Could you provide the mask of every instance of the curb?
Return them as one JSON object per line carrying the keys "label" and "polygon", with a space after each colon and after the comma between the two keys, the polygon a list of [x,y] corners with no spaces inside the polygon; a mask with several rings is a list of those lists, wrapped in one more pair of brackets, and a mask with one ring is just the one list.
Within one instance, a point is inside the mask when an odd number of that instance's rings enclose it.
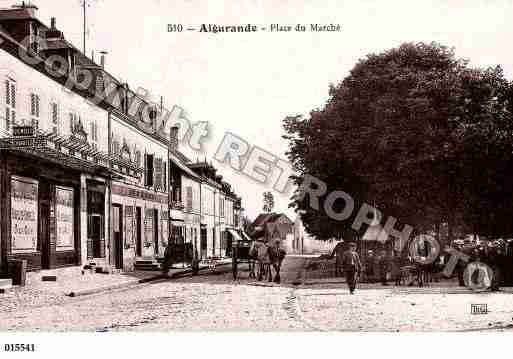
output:
{"label": "curb", "polygon": [[[89,289],[74,291],[65,294],[66,296],[73,297],[85,296],[115,290],[152,282],[160,281],[164,281],[177,278],[181,278],[192,274],[192,268],[187,268],[185,269],[166,276],[161,274],[146,278],[135,280],[113,285]],[[198,275],[208,275],[212,273],[210,271],[206,273],[201,273],[201,272],[209,269],[206,267],[201,269],[200,268]],[[219,265],[219,267],[227,265],[232,263],[225,263]]]}
{"label": "curb", "polygon": [[65,295],[72,297],[84,296],[120,289],[147,283],[154,282],[161,280],[163,281],[167,280],[172,279],[179,275],[184,274],[185,271],[175,273],[169,276],[165,276],[161,274],[151,277],[135,280],[113,285],[88,289],[83,290],[73,291]]}

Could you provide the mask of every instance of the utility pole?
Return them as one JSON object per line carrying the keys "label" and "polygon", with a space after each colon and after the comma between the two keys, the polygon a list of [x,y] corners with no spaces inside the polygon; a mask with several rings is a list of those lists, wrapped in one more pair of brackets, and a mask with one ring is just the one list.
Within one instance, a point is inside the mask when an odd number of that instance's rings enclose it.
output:
{"label": "utility pole", "polygon": [[88,0],[82,0],[83,16],[83,50],[84,56],[86,53],[86,7],[87,3],[85,2]]}

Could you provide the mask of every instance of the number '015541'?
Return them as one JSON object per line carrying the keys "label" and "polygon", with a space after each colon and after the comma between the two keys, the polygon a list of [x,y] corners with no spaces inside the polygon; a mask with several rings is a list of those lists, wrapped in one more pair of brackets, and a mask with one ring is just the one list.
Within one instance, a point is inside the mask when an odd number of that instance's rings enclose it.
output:
{"label": "number '015541'", "polygon": [[9,352],[35,352],[35,344],[5,344],[4,347],[4,351]]}

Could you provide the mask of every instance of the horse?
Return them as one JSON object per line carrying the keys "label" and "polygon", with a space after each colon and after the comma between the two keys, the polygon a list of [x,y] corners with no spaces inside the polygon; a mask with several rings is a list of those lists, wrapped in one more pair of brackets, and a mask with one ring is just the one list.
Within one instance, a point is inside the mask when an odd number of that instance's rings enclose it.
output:
{"label": "horse", "polygon": [[[270,261],[272,267],[276,273],[274,279],[274,283],[280,283],[281,279],[280,274],[281,265],[285,257],[286,253],[280,246],[280,242],[276,241],[273,245],[268,247],[268,253]],[[273,280],[272,279],[271,266],[269,269],[269,281]]]}
{"label": "horse", "polygon": [[256,241],[252,241],[249,250],[248,256],[249,276],[250,279],[256,279],[256,267],[258,256],[258,252],[256,248]]}
{"label": "horse", "polygon": [[[285,256],[285,251],[279,247],[279,241],[275,242],[272,246],[262,241],[255,241],[254,244],[250,250],[250,257],[256,258],[257,266],[257,272],[256,276],[258,281],[266,279],[270,282],[280,283],[281,280],[280,275],[281,264]],[[274,280],[272,272],[273,268],[275,273]]]}

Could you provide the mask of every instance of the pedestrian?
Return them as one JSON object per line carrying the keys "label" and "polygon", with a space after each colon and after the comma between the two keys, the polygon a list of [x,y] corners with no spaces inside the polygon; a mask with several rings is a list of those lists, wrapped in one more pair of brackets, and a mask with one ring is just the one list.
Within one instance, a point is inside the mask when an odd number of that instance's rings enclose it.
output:
{"label": "pedestrian", "polygon": [[350,294],[354,294],[358,277],[361,271],[361,264],[359,256],[356,251],[356,243],[349,243],[349,249],[343,254],[342,259],[342,265],[347,283],[350,291]]}
{"label": "pedestrian", "polygon": [[337,243],[329,257],[330,258],[336,257],[335,268],[335,276],[338,277],[342,277],[343,267],[342,263],[342,259],[344,252],[344,241],[342,240]]}
{"label": "pedestrian", "polygon": [[173,258],[173,245],[171,240],[168,240],[167,246],[166,246],[164,254],[164,260],[161,267],[163,276],[168,276],[169,270],[172,266]]}
{"label": "pedestrian", "polygon": [[392,259],[391,268],[391,274],[392,278],[394,281],[395,286],[399,286],[401,283],[401,259],[400,254],[396,251],[394,251],[394,254]]}
{"label": "pedestrian", "polygon": [[384,287],[388,285],[387,281],[387,277],[389,262],[386,250],[382,250],[379,257],[379,267],[380,279],[381,283]]}
{"label": "pedestrian", "polygon": [[365,260],[365,278],[366,282],[370,283],[374,282],[374,276],[375,278],[374,269],[374,264],[375,258],[374,254],[372,250],[367,251],[367,257]]}

